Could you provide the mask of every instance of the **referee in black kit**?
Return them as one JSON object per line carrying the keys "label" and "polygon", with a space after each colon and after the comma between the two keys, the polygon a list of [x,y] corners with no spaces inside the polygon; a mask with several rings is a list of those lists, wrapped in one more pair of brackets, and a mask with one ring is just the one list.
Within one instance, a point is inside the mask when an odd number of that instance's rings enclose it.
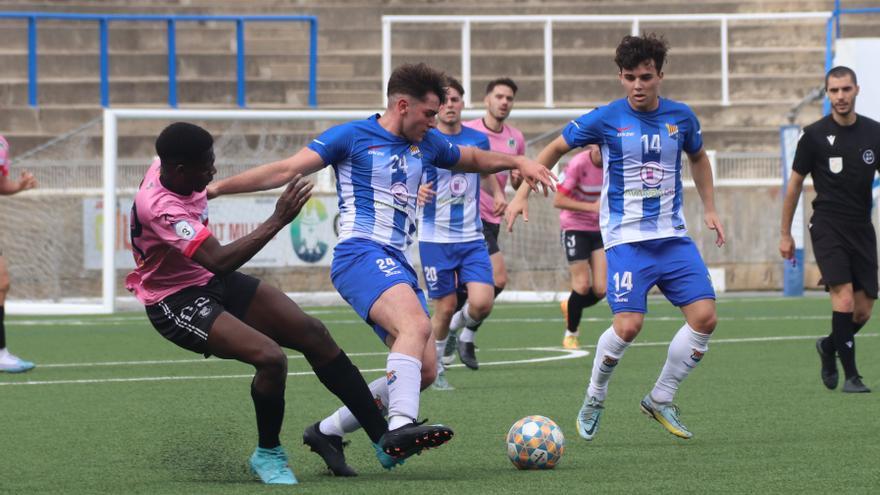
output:
{"label": "referee in black kit", "polygon": [[862,383],[855,361],[855,336],[870,318],[874,301],[878,296],[878,269],[876,235],[870,217],[872,202],[872,182],[880,161],[880,123],[855,112],[855,103],[859,90],[856,74],[849,67],[839,66],[830,70],[825,76],[825,89],[831,103],[831,114],[804,128],[798,143],[783,205],[779,251],[784,259],[793,260],[795,247],[790,231],[795,208],[806,175],[811,173],[817,195],[813,202],[813,214],[809,226],[815,257],[832,302],[832,335],[817,340],[816,345],[821,361],[821,378],[826,388],[835,389],[839,381],[835,355],[839,356],[845,375],[843,393],[865,393],[871,390]]}

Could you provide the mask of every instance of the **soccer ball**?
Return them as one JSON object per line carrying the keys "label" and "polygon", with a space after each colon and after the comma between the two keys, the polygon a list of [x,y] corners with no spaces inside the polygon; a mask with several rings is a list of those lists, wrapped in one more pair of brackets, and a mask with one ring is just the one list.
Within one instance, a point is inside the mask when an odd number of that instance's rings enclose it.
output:
{"label": "soccer ball", "polygon": [[556,466],[564,452],[564,438],[562,430],[554,421],[544,416],[532,415],[523,418],[512,425],[507,436],[507,450],[509,459],[519,469],[551,469]]}

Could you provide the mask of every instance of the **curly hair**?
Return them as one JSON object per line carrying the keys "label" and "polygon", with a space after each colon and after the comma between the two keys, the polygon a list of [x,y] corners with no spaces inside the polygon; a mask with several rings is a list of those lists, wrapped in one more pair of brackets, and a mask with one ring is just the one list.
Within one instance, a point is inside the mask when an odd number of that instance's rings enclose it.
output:
{"label": "curly hair", "polygon": [[614,60],[620,70],[633,70],[645,61],[652,60],[659,74],[666,60],[666,55],[669,48],[668,42],[661,36],[651,33],[640,36],[625,36],[617,48]]}
{"label": "curly hair", "polygon": [[387,95],[390,100],[393,95],[406,95],[424,101],[425,97],[430,93],[437,95],[442,105],[445,101],[445,97],[447,81],[447,76],[441,71],[436,70],[424,63],[406,64],[397,67],[392,73],[387,84]]}

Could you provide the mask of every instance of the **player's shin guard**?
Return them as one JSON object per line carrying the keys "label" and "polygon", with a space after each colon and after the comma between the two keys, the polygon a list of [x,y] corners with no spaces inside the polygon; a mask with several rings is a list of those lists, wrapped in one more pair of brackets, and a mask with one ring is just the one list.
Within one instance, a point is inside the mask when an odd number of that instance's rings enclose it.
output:
{"label": "player's shin guard", "polygon": [[671,403],[680,384],[700,362],[707,351],[710,335],[696,332],[686,322],[676,334],[669,345],[667,359],[651,393],[652,400],[659,404]]}
{"label": "player's shin guard", "polygon": [[251,394],[255,409],[258,433],[258,444],[260,448],[267,449],[272,449],[280,446],[280,432],[283,420],[285,407],[285,402],[284,395],[274,396],[268,396],[258,393],[252,381],[251,388]]}
{"label": "player's shin guard", "polygon": [[388,386],[389,404],[388,402],[389,429],[392,430],[415,421],[418,416],[419,408],[419,399],[421,379],[421,369],[422,363],[416,358],[401,353],[393,352],[388,355],[386,367],[386,378]]}
{"label": "player's shin guard", "polygon": [[326,365],[314,368],[315,374],[323,384],[347,406],[373,442],[378,442],[381,437],[387,429],[387,424],[383,416],[376,406],[373,396],[358,369],[350,360],[344,352],[340,351],[339,355]]}
{"label": "player's shin guard", "polygon": [[[320,422],[320,431],[327,435],[344,436],[344,435],[358,430],[361,426],[358,420],[347,407],[341,407],[335,412]],[[371,382],[368,386],[372,397],[374,406],[378,408],[382,416],[387,415],[388,391],[387,380],[385,375]]]}
{"label": "player's shin guard", "polygon": [[623,340],[617,335],[612,325],[600,337],[598,341],[592,371],[590,382],[587,391],[588,397],[593,397],[600,401],[604,401],[607,393],[607,388],[611,375],[630,343]]}

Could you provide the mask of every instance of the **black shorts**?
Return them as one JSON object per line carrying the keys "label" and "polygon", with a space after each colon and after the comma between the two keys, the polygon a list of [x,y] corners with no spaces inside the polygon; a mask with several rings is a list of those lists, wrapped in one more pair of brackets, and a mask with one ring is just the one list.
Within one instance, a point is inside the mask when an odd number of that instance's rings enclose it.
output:
{"label": "black shorts", "polygon": [[500,224],[493,223],[482,220],[483,229],[483,233],[487,249],[490,256],[501,251],[498,242],[498,238],[500,231]]}
{"label": "black shorts", "polygon": [[260,283],[258,279],[238,272],[234,272],[224,276],[215,276],[204,286],[189,287],[167,297],[157,304],[146,306],[146,312],[154,328],[164,337],[182,348],[208,356],[207,341],[208,335],[215,320],[224,310],[239,319],[243,320]]}
{"label": "black shorts", "polygon": [[561,242],[565,252],[569,264],[581,261],[589,261],[593,251],[603,249],[604,245],[600,232],[596,231],[587,231],[565,230],[561,232]]}
{"label": "black shorts", "polygon": [[830,286],[852,283],[854,291],[863,290],[869,298],[878,299],[878,268],[876,236],[873,225],[869,222],[855,223],[814,216],[810,222],[810,233],[814,254],[822,276],[821,283]]}

